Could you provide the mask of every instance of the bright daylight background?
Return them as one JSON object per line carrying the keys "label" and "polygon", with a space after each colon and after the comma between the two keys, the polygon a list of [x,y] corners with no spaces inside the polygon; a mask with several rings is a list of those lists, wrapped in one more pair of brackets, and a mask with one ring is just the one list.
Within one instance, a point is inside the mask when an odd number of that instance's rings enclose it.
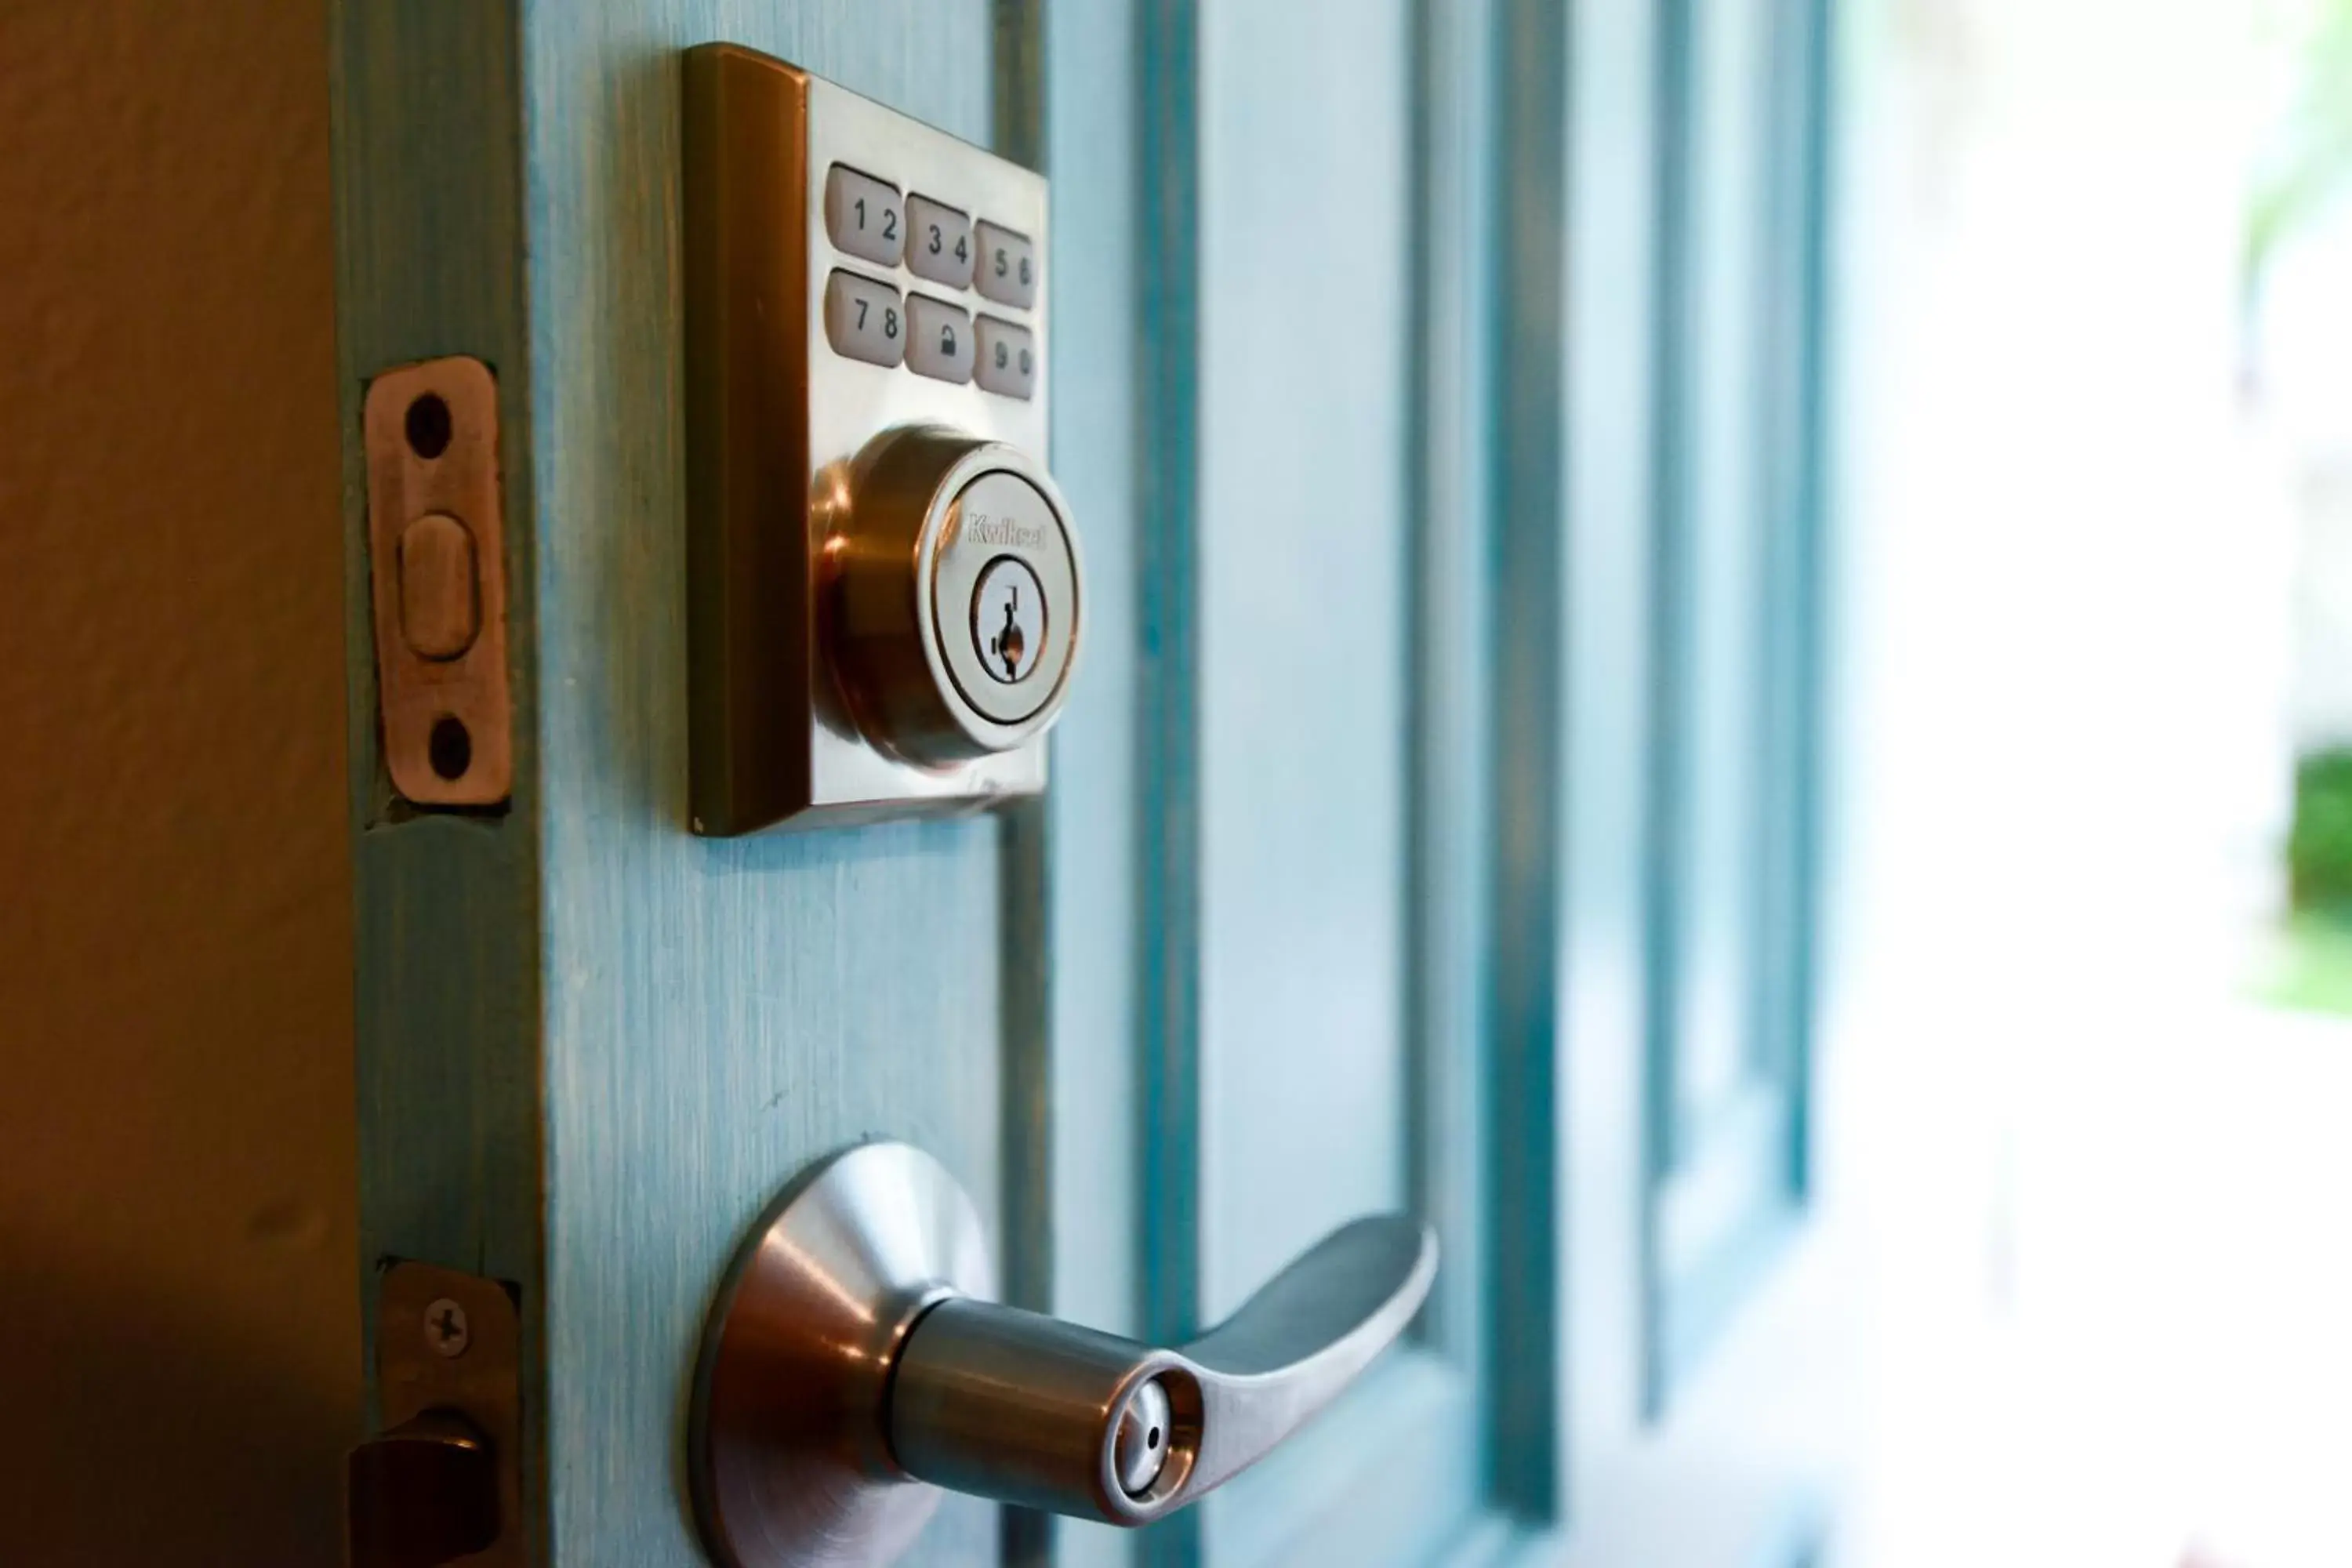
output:
{"label": "bright daylight background", "polygon": [[2352,6],[2336,0],[1861,0],[1845,16],[1841,353],[1835,1000],[1822,1065],[1822,1234],[1747,1334],[1810,1321],[1823,1366],[1859,1362],[1860,1382],[1825,1373],[1811,1397],[1845,1410],[1844,1438],[1818,1444],[1843,1479],[1834,1560],[1849,1568],[2352,1565],[2352,1033],[2343,949],[2352,796],[2326,752],[2352,742]]}
{"label": "bright daylight background", "polygon": [[1824,1069],[1825,1185],[1867,1289],[1868,1430],[1840,1551],[1853,1564],[2352,1564],[2352,1023],[2326,1013],[2334,960],[2325,898],[2288,922],[2296,764],[2352,736],[2352,190],[2331,177],[2352,143],[2352,13],[2338,0],[1885,0],[1850,17],[1842,447],[1839,1002]]}

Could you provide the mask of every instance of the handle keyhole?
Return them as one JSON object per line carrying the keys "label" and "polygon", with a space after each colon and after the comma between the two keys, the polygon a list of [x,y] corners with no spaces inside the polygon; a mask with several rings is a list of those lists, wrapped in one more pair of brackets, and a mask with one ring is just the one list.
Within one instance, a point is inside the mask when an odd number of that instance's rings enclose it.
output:
{"label": "handle keyhole", "polygon": [[1172,1408],[1167,1391],[1160,1380],[1152,1377],[1137,1386],[1122,1409],[1113,1436],[1113,1461],[1121,1487],[1130,1497],[1143,1497],[1161,1474],[1169,1459],[1173,1435]]}

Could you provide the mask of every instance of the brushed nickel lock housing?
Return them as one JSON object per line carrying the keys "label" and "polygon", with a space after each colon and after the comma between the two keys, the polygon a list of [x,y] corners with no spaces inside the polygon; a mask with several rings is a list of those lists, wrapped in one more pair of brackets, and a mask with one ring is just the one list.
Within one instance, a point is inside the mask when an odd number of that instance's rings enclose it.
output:
{"label": "brushed nickel lock housing", "polygon": [[1070,512],[1043,464],[1047,422],[1044,178],[777,59],[719,43],[687,52],[685,160],[692,811],[694,830],[711,835],[967,812],[1045,788],[1045,732],[1060,710],[1083,638],[1083,574]]}

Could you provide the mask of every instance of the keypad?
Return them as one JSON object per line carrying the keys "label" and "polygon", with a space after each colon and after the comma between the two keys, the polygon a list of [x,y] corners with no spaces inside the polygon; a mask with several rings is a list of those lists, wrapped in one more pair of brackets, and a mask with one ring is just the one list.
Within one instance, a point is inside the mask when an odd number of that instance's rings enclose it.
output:
{"label": "keypad", "polygon": [[[1022,311],[1034,308],[1039,295],[1039,261],[1032,239],[929,193],[906,191],[878,176],[836,163],[827,172],[823,207],[827,237],[835,250],[882,268],[901,268],[951,294],[974,289],[985,299]],[[859,272],[836,268],[827,278],[823,311],[826,335],[834,351],[851,359],[956,384],[974,382],[990,394],[1025,401],[1035,397],[1039,357],[1034,328],[992,314],[978,317],[950,300],[900,289]]]}

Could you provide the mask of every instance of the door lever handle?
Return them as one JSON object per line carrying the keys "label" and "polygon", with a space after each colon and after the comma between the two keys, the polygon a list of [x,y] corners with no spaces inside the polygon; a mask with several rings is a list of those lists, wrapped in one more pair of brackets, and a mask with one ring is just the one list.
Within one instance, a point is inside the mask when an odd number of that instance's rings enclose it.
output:
{"label": "door lever handle", "polygon": [[744,1250],[711,1316],[697,1384],[689,1459],[698,1514],[716,1555],[737,1567],[887,1561],[913,1539],[945,1489],[1119,1525],[1143,1525],[1187,1504],[1261,1458],[1341,1392],[1407,1326],[1437,1271],[1437,1242],[1427,1226],[1400,1215],[1356,1219],[1307,1250],[1218,1327],[1175,1349],[1154,1347],[993,1301],[987,1248],[972,1203],[939,1163],[908,1145],[876,1143],[837,1156],[786,1192]]}
{"label": "door lever handle", "polygon": [[898,1359],[888,1403],[888,1441],[908,1473],[953,1489],[1120,1525],[1140,1525],[1193,1500],[1255,1462],[1332,1400],[1403,1330],[1426,1295],[1437,1268],[1436,1240],[1427,1226],[1400,1215],[1361,1218],[1337,1229],[1284,1269],[1219,1328],[1174,1350],[1157,1349],[1025,1310],[961,1296],[942,1300],[921,1316]]}

